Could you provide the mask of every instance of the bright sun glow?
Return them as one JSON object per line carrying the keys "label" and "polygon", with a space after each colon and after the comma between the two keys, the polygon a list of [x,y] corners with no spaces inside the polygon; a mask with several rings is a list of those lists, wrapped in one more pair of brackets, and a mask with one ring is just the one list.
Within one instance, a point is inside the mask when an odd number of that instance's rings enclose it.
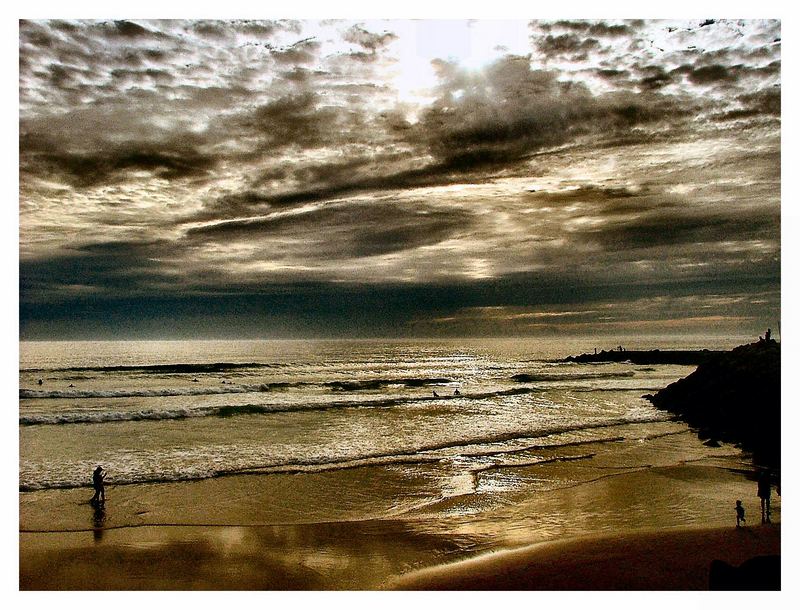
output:
{"label": "bright sun glow", "polygon": [[[437,59],[454,63],[463,68],[479,70],[507,54],[529,54],[528,29],[524,22],[506,21],[471,22],[464,20],[437,20],[433,21],[408,21],[393,24],[395,31],[400,34],[393,47],[398,59],[398,64],[393,82],[401,101],[416,104],[428,103],[433,99],[432,90],[437,83],[436,71],[432,62]],[[498,45],[498,40],[503,40],[503,45]]]}

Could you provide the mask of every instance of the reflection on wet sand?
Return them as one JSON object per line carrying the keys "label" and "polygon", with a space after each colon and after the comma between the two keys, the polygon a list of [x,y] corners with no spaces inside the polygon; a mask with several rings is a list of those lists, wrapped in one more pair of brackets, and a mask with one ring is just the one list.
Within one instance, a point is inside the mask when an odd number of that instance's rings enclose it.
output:
{"label": "reflection on wet sand", "polygon": [[[475,543],[467,537],[416,533],[405,522],[382,522],[318,524],[291,526],[240,527],[144,527],[111,529],[100,535],[103,543],[89,546],[83,532],[36,534],[26,534],[28,551],[20,559],[26,565],[19,585],[24,589],[208,589],[256,589],[279,590],[314,589],[359,589],[380,587],[390,574],[429,565],[438,559],[462,552]],[[36,551],[38,537],[59,538],[59,549],[41,553]]]}
{"label": "reflection on wet sand", "polygon": [[106,517],[105,502],[95,501],[91,502],[93,508],[93,520],[92,518],[94,540],[96,544],[102,541],[104,532]]}

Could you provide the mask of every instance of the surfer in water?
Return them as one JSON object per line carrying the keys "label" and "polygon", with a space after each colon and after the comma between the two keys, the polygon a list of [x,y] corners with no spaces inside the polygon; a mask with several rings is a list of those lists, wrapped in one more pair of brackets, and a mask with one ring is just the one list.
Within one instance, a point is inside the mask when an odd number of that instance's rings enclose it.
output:
{"label": "surfer in water", "polygon": [[92,478],[95,493],[90,502],[93,503],[104,503],[105,499],[104,486],[104,482],[105,474],[101,466],[98,465],[96,469],[94,470]]}

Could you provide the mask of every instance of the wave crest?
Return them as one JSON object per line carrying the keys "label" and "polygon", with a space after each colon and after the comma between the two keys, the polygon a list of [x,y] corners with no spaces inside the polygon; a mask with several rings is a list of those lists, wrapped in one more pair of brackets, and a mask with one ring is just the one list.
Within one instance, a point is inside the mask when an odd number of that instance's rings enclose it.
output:
{"label": "wave crest", "polygon": [[236,385],[232,384],[222,385],[217,387],[205,386],[174,388],[133,389],[95,390],[70,389],[58,390],[49,390],[19,389],[19,399],[73,399],[106,398],[155,397],[182,396],[191,396],[264,392],[283,390],[304,385],[304,382],[270,382],[272,383],[248,384]]}
{"label": "wave crest", "polygon": [[256,404],[232,405],[217,407],[205,407],[162,409],[151,409],[131,411],[72,411],[58,413],[21,415],[18,420],[20,426],[105,423],[126,421],[171,420],[213,416],[222,417],[306,411],[320,411],[333,409],[360,408],[384,408],[422,402],[438,402],[450,400],[476,400],[532,393],[537,390],[531,388],[513,388],[491,392],[436,397],[424,396],[400,396],[378,399],[349,401],[345,400],[320,403],[292,404]]}
{"label": "wave crest", "polygon": [[562,374],[556,373],[539,373],[531,374],[525,373],[513,375],[511,379],[516,382],[537,382],[560,381],[587,380],[591,380],[621,378],[628,378],[632,377],[636,374],[630,370],[623,372],[593,373],[566,373]]}

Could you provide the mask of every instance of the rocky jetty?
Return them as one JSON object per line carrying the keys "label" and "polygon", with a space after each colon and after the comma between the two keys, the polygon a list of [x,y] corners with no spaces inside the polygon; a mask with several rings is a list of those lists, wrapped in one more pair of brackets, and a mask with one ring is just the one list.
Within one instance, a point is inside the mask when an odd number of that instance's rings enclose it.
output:
{"label": "rocky jetty", "polygon": [[695,372],[661,390],[653,396],[645,396],[657,407],[677,414],[691,426],[697,428],[701,438],[735,443],[752,452],[754,461],[761,465],[776,468],[780,465],[780,344],[773,340],[761,340],[755,343],[744,345],[727,352],[718,353],[699,365]]}
{"label": "rocky jetty", "polygon": [[631,351],[617,349],[590,354],[586,353],[576,356],[569,356],[562,361],[566,362],[587,363],[622,362],[628,362],[638,365],[665,364],[686,365],[699,365],[707,362],[727,352],[704,350],[662,350]]}

